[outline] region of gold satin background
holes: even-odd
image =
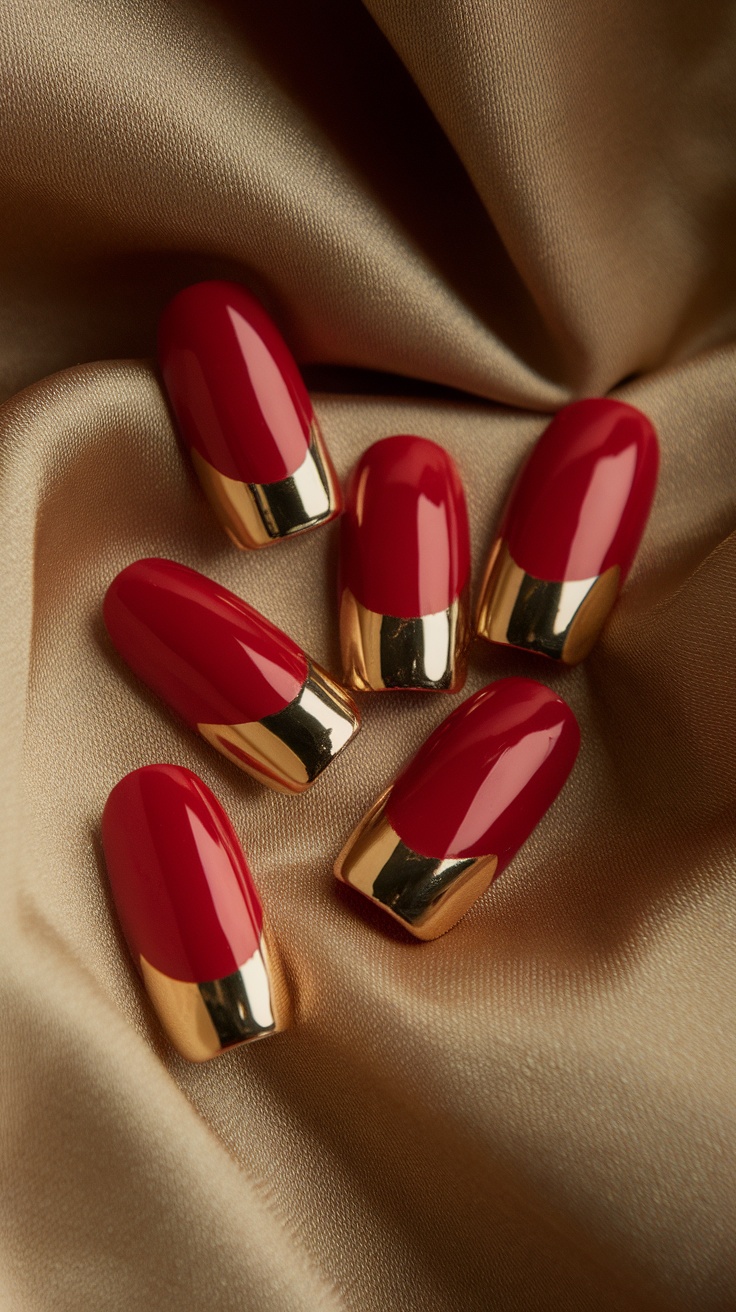
[[[724,1309],[734,1306],[734,907],[736,559],[735,13],[733,4],[627,0],[525,6],[487,0],[292,0],[264,7],[153,0],[7,0],[0,22],[3,87],[0,369],[0,493],[2,686],[0,945],[0,1304],[14,1312],[355,1310]],[[293,800],[259,788],[182,729],[120,666],[101,631],[100,600],[113,573],[142,554],[167,554],[223,581],[289,630],[320,661],[336,670],[334,527],[253,556],[235,553],[218,530],[179,454],[149,357],[161,304],[186,281],[219,274],[243,278],[268,302],[303,364],[343,366],[306,372],[340,474],[370,441],[395,431],[419,432],[447,444],[466,478],[477,567],[511,476],[553,409],[570,397],[612,389],[650,414],[662,437],[663,471],[651,523],[628,588],[592,657],[571,675],[511,654],[476,647],[467,691],[508,672],[540,676],[565,693],[582,721],[583,752],[569,785],[502,880],[447,937],[426,946],[407,941],[333,883],[330,863],[357,819],[452,703],[397,695],[366,699],[363,734],[306,798]],[[243,837],[296,992],[297,1025],[286,1035],[195,1069],[167,1049],[122,946],[108,901],[97,832],[106,793],[124,771],[153,760],[185,763],[215,788]]]

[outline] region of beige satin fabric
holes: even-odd
[[[431,3],[320,3],[261,6],[9,0],[0,27],[4,72],[1,366],[7,402],[0,413],[2,719],[0,933],[0,1304],[12,1312],[195,1312],[434,1312],[499,1309],[728,1309],[734,1301],[734,991],[736,731],[736,349],[734,345],[733,8],[726,5]],[[505,875],[450,934],[430,945],[411,942],[332,880],[331,863],[357,819],[457,698],[363,697],[364,730],[308,795],[295,799],[263,790],[180,726],[120,665],[103,633],[99,602],[114,572],[142,554],[169,555],[219,579],[287,628],[319,662],[336,672],[335,526],[256,554],[237,554],[215,523],[176,444],[155,375],[148,362],[77,363],[152,352],[157,311],[178,285],[222,272],[244,279],[266,299],[302,360],[406,374],[406,380],[321,370],[309,374],[327,443],[342,476],[366,444],[391,432],[419,432],[448,446],[466,478],[477,572],[509,481],[552,410],[570,396],[609,389],[644,409],[659,428],[664,463],[652,520],[627,589],[591,658],[573,672],[477,644],[466,691],[509,672],[538,676],[565,693],[582,721],[583,751],[569,785]],[[107,894],[98,823],[107,792],[127,769],[158,759],[194,768],[221,798],[244,842],[295,991],[296,1026],[286,1034],[195,1069],[168,1049],[123,947]],[[483,400],[421,386],[410,379],[459,387]]]

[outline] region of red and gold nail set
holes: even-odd
[[[365,450],[349,476],[344,500],[303,380],[281,335],[254,296],[234,283],[208,281],[183,290],[165,309],[159,336],[160,368],[174,419],[203,488],[228,536],[240,548],[257,549],[320,526],[341,514],[337,617],[343,666],[341,683],[311,659],[294,639],[229,590],[182,564],[159,558],[131,562],[110,584],[102,609],[109,637],[127,664],[190,728],[237,767],[268,787],[293,795],[309,789],[359,732],[360,716],[351,694],[394,690],[457,693],[463,688],[472,635],[574,666],[591,650],[631,566],[655,495],[658,443],[648,418],[631,406],[608,398],[572,402],[552,420],[522,466],[501,515],[473,616],[470,607],[470,544],[464,491],[458,467],[442,446],[416,435],[386,436]],[[286,1027],[290,1013],[288,990],[244,851],[222,806],[196,774],[175,765],[151,765],[132,771],[113,788],[101,819],[103,847],[113,896],[126,941],[166,1033],[181,1055],[198,1062]],[[565,699],[532,678],[503,678],[456,705],[365,815],[335,862],[335,874],[421,941],[449,931],[506,867],[562,789],[576,759],[581,735]]]

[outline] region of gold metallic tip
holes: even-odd
[[[436,859],[418,854],[404,844],[391,825],[384,811],[391,789],[382,795],[365,816],[338,857],[334,869],[335,877],[363,894],[419,939],[430,940],[439,937],[454,926],[492,882],[498,863],[497,855],[476,857]]]
[[[310,663],[307,677],[298,696],[281,711],[257,721],[234,725],[198,724],[199,731],[208,742],[252,777],[278,791],[295,794],[304,792],[356,734],[360,726],[360,714],[348,693],[317,665]]]
[[[600,575],[584,580],[555,582],[539,579],[527,573],[515,563],[504,539],[497,539],[492,550],[481,589],[476,626],[478,634],[489,641],[535,652],[572,666],[584,660],[595,643],[618,594],[620,573],[619,566],[613,566]]]
[[[234,480],[222,474],[193,448],[191,454],[194,466],[203,488],[220,522],[233,543],[240,549],[258,549],[284,538],[324,524],[335,516],[340,508],[339,483],[315,418],[311,429],[309,446],[302,465],[287,478],[268,484],[250,484]]]
[[[200,1063],[211,1059],[235,1046],[260,1039],[285,1029],[291,1020],[291,1005],[279,956],[264,925],[259,946],[248,961],[232,974],[224,978],[200,984],[173,979],[159,971],[144,958],[140,957],[140,967],[146,989],[169,1040],[179,1053],[188,1060]]]
[[[468,587],[447,610],[415,618],[405,619],[377,613],[362,605],[347,588],[342,591],[339,621],[344,680],[349,688],[360,691],[380,691],[398,689],[456,692],[464,686],[467,670],[467,649],[469,640]]]

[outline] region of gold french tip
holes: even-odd
[[[343,589],[340,602],[339,625],[344,681],[349,689],[366,692],[398,689],[455,692],[464,687],[467,671],[467,652],[470,634],[468,600],[468,586],[446,611],[409,619],[380,614],[371,610],[358,601],[348,588]]]
[[[227,977],[199,984],[174,979],[159,971],[144,958],[140,957],[140,967],[146,989],[164,1030],[175,1049],[188,1060],[198,1063],[208,1061],[235,1046],[267,1037],[288,1027],[291,1019],[291,1004],[279,955],[264,924],[259,945],[249,960]]]
[[[613,566],[600,575],[584,580],[555,582],[539,579],[525,572],[514,560],[505,541],[499,538],[492,549],[481,588],[476,623],[477,634],[489,641],[535,652],[572,666],[583,660],[593,647],[618,595],[620,576],[619,566]]]
[[[310,663],[307,677],[297,697],[281,711],[257,721],[234,725],[198,724],[198,730],[211,745],[257,780],[278,791],[294,795],[304,792],[352,739],[360,728],[360,715],[350,695],[316,664]]]
[[[361,893],[420,940],[432,940],[444,934],[456,924],[492,882],[499,862],[496,854],[478,857],[437,859],[421,855],[406,846],[393,829],[385,812],[390,789],[377,800],[365,816],[338,857],[334,869],[335,877]]]
[[[241,549],[260,549],[284,538],[320,526],[334,517],[340,511],[341,499],[338,480],[316,420],[310,431],[310,442],[303,463],[294,473],[283,479],[269,484],[247,484],[223,475],[192,447],[191,455],[198,478],[222,526],[234,544]]]

